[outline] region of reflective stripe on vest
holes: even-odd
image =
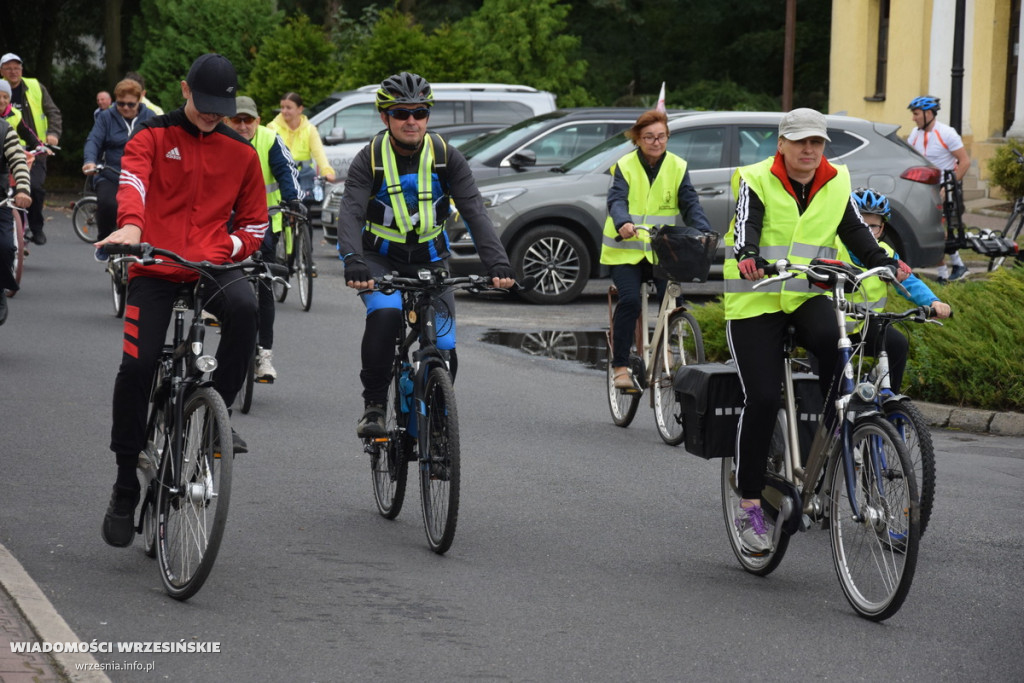
[[[621,158],[616,164],[629,187],[628,202],[631,222],[638,226],[651,227],[657,225],[684,225],[678,205],[678,191],[686,172],[686,161],[674,154],[667,152],[652,185],[637,151],[633,151]],[[650,238],[647,232],[641,231],[634,237],[617,242],[618,232],[610,215],[606,219],[603,231],[600,263],[607,265],[636,264],[645,259],[653,263],[654,257],[649,248]],[[633,213],[639,209],[645,213]]]
[[[802,216],[794,197],[788,193],[780,180],[772,174],[773,157],[758,163],[737,169],[732,178],[732,191],[738,195],[740,180],[744,180],[763,202],[765,211],[759,246],[761,256],[770,262],[785,257],[792,263],[808,264],[815,258],[836,258],[836,230],[850,200],[850,182],[848,170],[843,166],[834,166],[838,174],[818,189]],[[755,283],[741,278],[733,251],[736,219],[734,215],[726,240],[726,260],[724,266],[726,319],[741,319],[774,312],[790,313],[811,297],[826,293],[812,285],[802,276],[752,290]]]
[[[281,201],[280,187],[273,174],[269,158],[269,153],[277,138],[277,133],[264,126],[258,126],[251,142],[258,154],[266,191],[267,207],[278,205]],[[276,234],[282,230],[282,217],[280,213],[276,213],[271,219],[271,228]]]
[[[436,164],[435,144],[445,145],[441,138],[433,134],[426,134],[420,156],[416,184],[416,213],[410,214],[397,165],[397,161],[390,139],[390,134],[386,132],[371,142],[371,157],[375,157],[379,149],[380,160],[370,159],[374,168],[379,162],[383,169],[383,183],[388,195],[388,204],[383,207],[382,217],[380,221],[367,220],[367,229],[376,236],[392,241],[405,242],[408,232],[416,231],[420,243],[430,242],[439,236],[443,229],[448,210],[439,218],[436,207],[445,197],[434,199],[433,180]],[[446,150],[442,149],[442,158],[446,158]]]

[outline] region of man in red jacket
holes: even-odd
[[[241,261],[259,249],[269,221],[262,172],[256,150],[222,121],[236,113],[237,75],[231,62],[219,54],[205,54],[196,59],[181,86],[185,107],[142,123],[125,147],[118,196],[118,229],[97,245],[146,243],[175,252],[192,262],[206,260],[218,264]],[[180,283],[197,280],[196,272],[170,266],[133,264],[129,272],[122,359],[114,385],[111,449],[116,455],[117,477],[101,530],[105,542],[118,548],[130,545],[135,533],[134,512],[141,494],[136,471],[139,455],[144,448],[149,386],[170,320],[174,297]],[[222,322],[213,383],[229,406],[244,382],[255,343],[257,328],[257,303],[253,290],[240,271],[214,274],[204,285],[217,289],[218,295],[208,300],[207,309]],[[233,430],[235,453],[246,452],[246,445]],[[235,231],[229,235],[227,227],[233,209]]]

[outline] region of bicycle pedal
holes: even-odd
[[[275,379],[271,377],[255,377],[254,380],[255,382],[263,384],[273,384],[275,381]]]

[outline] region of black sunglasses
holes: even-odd
[[[115,103],[118,107],[135,108],[138,106],[139,102],[131,102],[118,101]]]
[[[393,118],[402,121],[408,120],[410,116],[417,120],[422,120],[428,118],[430,114],[430,110],[427,108],[419,108],[411,110],[407,109],[395,108],[397,109],[389,109],[385,110],[388,115]]]

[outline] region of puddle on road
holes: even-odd
[[[527,332],[513,332],[501,330],[490,330],[481,337],[484,342],[515,349],[532,356],[579,362],[591,368],[605,370],[607,363],[607,348],[606,333],[602,331],[569,331],[551,330]]]

